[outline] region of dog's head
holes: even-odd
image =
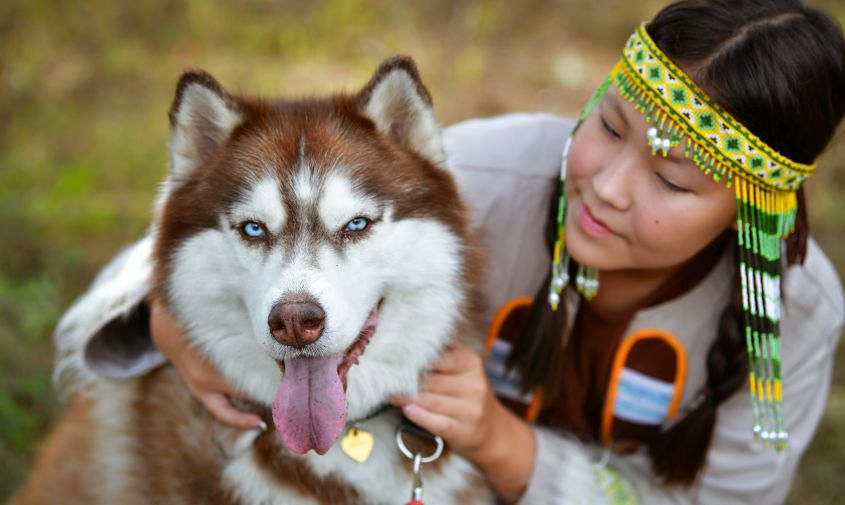
[[[414,393],[420,372],[430,365],[468,314],[478,261],[468,239],[468,223],[453,180],[446,169],[440,130],[428,95],[411,60],[399,57],[386,61],[359,93],[296,101],[266,100],[230,95],[206,72],[188,72],[180,79],[171,111],[171,173],[157,202],[156,237],[156,268],[157,292],[187,329],[190,338],[233,383],[260,401],[272,404],[276,428],[292,451],[324,453],[336,440],[348,418],[356,419],[379,407],[389,395]]]

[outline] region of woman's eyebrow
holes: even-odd
[[[629,124],[626,116],[616,96],[610,93],[606,93],[604,97],[608,97],[602,102],[609,103],[609,105],[616,114],[618,116],[619,116],[626,126]]]

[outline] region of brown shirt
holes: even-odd
[[[613,364],[625,333],[635,315],[641,308],[656,305],[681,295],[693,288],[711,272],[725,248],[728,236],[726,235],[698,254],[671,276],[639,306],[633,308],[630,312],[609,317],[597,312],[591,303],[581,303],[563,354],[560,393],[557,398],[546,398],[538,420],[542,424],[567,430],[586,440],[602,442],[602,429],[609,429],[612,442],[629,448],[639,443],[648,443],[659,431],[661,425],[638,423],[612,416],[609,421],[604,419],[605,410],[613,405],[607,405]],[[620,361],[627,368],[664,382],[672,383],[675,378],[679,359],[672,347],[659,338],[644,338],[631,347],[625,359]],[[508,335],[508,340],[520,337]]]

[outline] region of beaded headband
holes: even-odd
[[[579,125],[595,106],[611,84],[616,84],[620,94],[642,113],[649,124],[647,139],[653,155],[660,151],[663,156],[686,139],[684,155],[705,173],[735,189],[737,208],[737,229],[744,326],[749,362],[749,382],[752,404],[754,435],[766,446],[784,449],[788,438],[783,417],[779,327],[781,296],[781,240],[793,231],[797,206],[795,192],[817,167],[791,161],[767,145],[713,101],[678,67],[660,50],[648,34],[643,23],[632,35],[622,51],[623,56],[606,81],[591,98],[581,115]],[[549,299],[553,311],[560,304],[560,294],[569,281],[569,256],[565,249],[565,178],[570,136],[563,154],[561,173],[561,193],[557,215],[558,235],[554,250]],[[588,301],[598,292],[598,271],[579,265],[575,287]]]

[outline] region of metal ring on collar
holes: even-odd
[[[396,429],[396,439],[397,445],[402,454],[409,459],[414,460],[416,456],[407,447],[404,442],[403,435],[404,431],[410,431],[417,434],[424,434],[418,429],[412,429],[411,425],[402,424]],[[445,445],[443,439],[439,436],[424,432],[436,443],[436,447],[434,451],[431,455],[421,458],[419,463],[429,463],[434,461],[440,457],[443,451]]]

